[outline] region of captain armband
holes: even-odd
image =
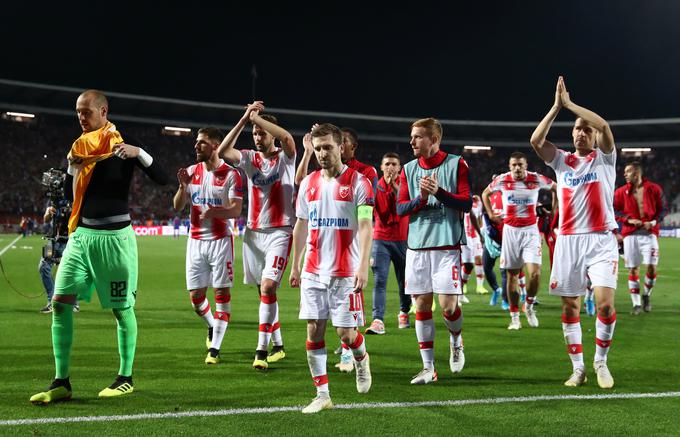
[[[372,219],[373,215],[373,207],[369,205],[359,205],[357,211],[357,215],[359,220],[364,219]]]

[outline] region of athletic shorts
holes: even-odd
[[[625,268],[632,268],[637,267],[642,264],[647,265],[657,265],[659,257],[659,248],[657,236],[653,234],[633,234],[625,237],[623,241],[624,249]]]
[[[70,236],[56,275],[55,295],[77,295],[77,300],[89,302],[95,288],[102,308],[118,309],[134,306],[136,298],[138,278],[138,256],[136,238],[132,226],[117,230],[97,230],[78,226],[74,233]]]
[[[331,320],[333,327],[353,328],[358,326],[358,306],[360,306],[363,314],[363,305],[361,293],[354,293],[354,278],[331,278],[329,284],[318,282],[308,277],[302,277],[300,287],[300,297],[301,295],[299,318],[305,320]]]
[[[542,244],[540,235],[536,225],[521,227],[515,227],[505,224],[503,232],[503,243],[501,248],[500,269],[520,269],[526,263],[542,264]]]
[[[214,288],[228,288],[233,286],[233,236],[228,236],[224,238],[216,240],[203,240],[188,238],[187,242],[186,261],[186,282],[188,290],[194,290],[204,288],[210,286]]]
[[[288,227],[284,228],[273,228],[262,230],[258,230],[246,229],[243,241],[243,257],[244,279],[244,284],[261,284],[262,280],[266,279],[270,279],[280,284],[284,272],[287,264],[292,244],[292,229]]]
[[[616,289],[618,269],[618,246],[617,241],[613,233],[609,232],[568,235],[558,235],[556,243],[550,280],[550,294],[562,296],[580,296],[585,294],[589,277],[593,287],[601,286]]]
[[[407,249],[406,258],[405,281],[405,294],[421,294],[432,293],[461,295],[463,290],[460,280],[460,250],[454,249],[413,250]]]
[[[481,257],[482,253],[482,246],[481,241],[479,237],[467,237],[467,245],[461,245],[461,258],[463,264],[469,263],[474,264],[475,260],[473,259],[477,256]]]

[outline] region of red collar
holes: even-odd
[[[421,167],[426,169],[430,169],[438,167],[444,160],[448,154],[440,150],[434,155],[429,158],[425,158],[421,157],[419,158],[418,162]]]
[[[640,188],[642,189],[646,186],[648,181],[647,179],[643,177],[641,181],[641,183]],[[632,183],[627,183],[628,192],[630,192],[632,191],[634,187],[633,187]]]

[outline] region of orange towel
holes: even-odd
[[[69,234],[73,232],[77,226],[81,210],[84,195],[92,175],[94,167],[98,161],[109,158],[113,155],[112,147],[116,144],[123,143],[123,139],[113,123],[107,122],[105,126],[95,131],[84,133],[74,142],[70,151],[67,156],[70,162],[73,160],[82,160],[82,163],[78,164],[78,171],[74,178],[74,184],[73,188],[74,198],[71,215],[69,219],[68,228]]]

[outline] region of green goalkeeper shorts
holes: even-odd
[[[102,308],[124,308],[135,305],[138,277],[138,254],[135,234],[131,226],[118,230],[100,230],[78,227],[70,236],[57,271],[55,286],[55,295],[77,295],[78,300],[91,301],[93,289],[97,291]]]

